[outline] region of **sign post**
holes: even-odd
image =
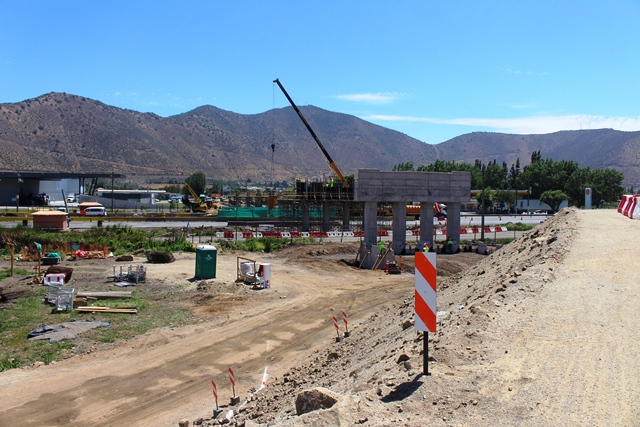
[[[350,337],[350,333],[348,329],[348,316],[345,310],[342,310],[341,312],[343,321],[345,325],[345,330],[344,337]]]
[[[333,321],[336,332],[337,333],[336,342],[340,342],[341,340],[340,334],[339,331],[339,324],[338,319],[334,316],[332,316]]]
[[[415,325],[416,329],[424,332],[423,353],[424,358],[423,365],[423,373],[429,376],[428,367],[428,331],[436,333],[436,277],[437,273],[436,266],[436,254],[431,252],[415,252]]]

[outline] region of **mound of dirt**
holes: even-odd
[[[414,309],[412,295],[408,294],[405,300],[353,327],[351,337],[330,345],[324,351],[315,353],[301,366],[276,379],[252,398],[242,410],[242,416],[261,424],[289,426],[298,425],[386,425],[401,421],[407,425],[425,425],[420,420],[442,420],[448,424],[472,415],[467,410],[482,401],[473,372],[473,366],[488,363],[507,348],[516,328],[512,314],[526,310],[528,300],[535,296],[554,276],[555,269],[564,256],[563,249],[571,242],[577,219],[574,209],[566,209],[515,241],[483,259],[472,267],[438,282],[438,333],[429,335],[430,354],[435,374],[428,378],[429,392],[413,393],[428,379],[421,375],[423,367],[423,334],[417,332],[413,326]],[[331,409],[333,422],[328,423],[326,410],[297,416],[295,409],[295,396],[301,392],[316,387],[326,387],[349,400],[348,410],[338,404]],[[389,412],[389,403],[395,403],[396,414]],[[431,404],[425,412],[425,400]],[[504,332],[496,335],[496,328]],[[438,262],[447,258],[440,255]]]

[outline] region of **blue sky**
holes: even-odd
[[[24,1],[0,0],[0,103],[17,102],[54,91],[84,96],[115,106],[169,117],[205,104],[242,114],[254,114],[289,105],[272,81],[278,77],[298,105],[313,105],[327,110],[353,115],[429,143],[438,143],[472,131],[536,134],[562,130],[608,128],[629,131],[640,130],[640,0],[563,2],[558,0],[518,1],[311,1]]]

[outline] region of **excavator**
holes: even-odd
[[[315,133],[296,105],[283,86],[277,77],[273,82],[277,84],[298,115],[302,121],[321,150],[328,162],[330,166],[342,183],[344,188],[348,188],[349,186],[347,181]]]
[[[190,208],[191,211],[196,212],[205,212],[214,205],[205,201],[201,199],[193,189],[186,183],[184,185],[184,195],[182,199],[182,203],[186,206]]]

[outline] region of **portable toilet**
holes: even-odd
[[[195,277],[202,279],[208,279],[215,278],[216,276],[217,248],[212,245],[200,245],[196,247],[196,254]]]

